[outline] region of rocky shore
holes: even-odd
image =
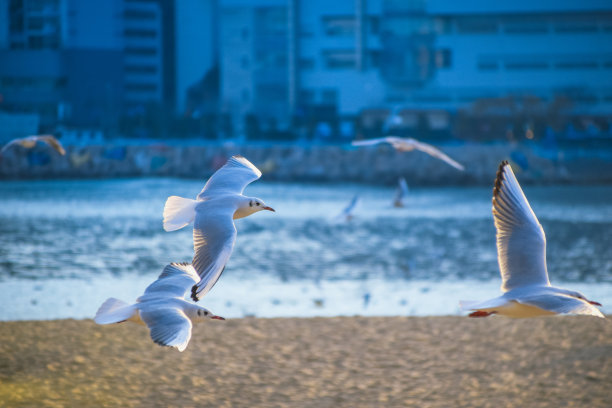
[[[612,144],[545,148],[539,145],[503,143],[495,144],[482,144],[458,143],[437,145],[447,154],[465,165],[466,171],[462,172],[421,152],[398,153],[387,145],[364,148],[358,148],[348,145],[315,145],[256,143],[235,144],[231,143],[201,144],[177,143],[135,143],[127,141],[114,141],[103,145],[66,146],[67,155],[62,156],[41,145],[29,151],[18,146],[7,150],[0,158],[0,179],[59,178],[102,178],[148,176],[204,178],[208,176],[231,155],[242,154],[258,166],[266,175],[266,180],[339,182],[344,181],[391,184],[400,176],[406,177],[411,185],[489,185],[500,160],[510,160],[516,172],[521,174],[521,183],[566,183],[579,184],[612,182]]]

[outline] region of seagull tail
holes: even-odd
[[[175,196],[170,196],[165,203],[163,214],[163,228],[167,231],[174,231],[183,228],[194,220],[195,216],[195,206],[197,205],[198,201]]]
[[[123,322],[133,317],[137,313],[137,309],[134,306],[115,298],[109,298],[102,304],[96,313],[94,321],[99,324],[109,324]]]

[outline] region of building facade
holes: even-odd
[[[131,109],[150,102],[160,103],[163,97],[162,32],[160,6],[159,1],[110,0],[102,2],[79,0],[0,0],[0,109],[11,112],[37,112],[40,116],[41,129],[50,131],[59,125],[105,129],[116,127],[119,118]]]

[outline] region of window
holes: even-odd
[[[326,35],[331,36],[351,36],[355,34],[356,25],[354,16],[323,16],[323,28]]]
[[[125,10],[124,13],[124,17],[128,19],[147,20],[152,20],[156,18],[156,14],[154,11],[142,10]]]
[[[139,29],[125,29],[123,34],[127,37],[142,38],[155,38],[157,37],[157,33],[155,30]]]
[[[146,83],[133,83],[129,84],[125,84],[125,89],[128,91],[143,92],[153,92],[157,91],[157,86],[156,84]]]
[[[314,104],[315,100],[315,96],[314,91],[305,89],[301,89],[299,94],[301,103],[307,105]]]
[[[336,105],[337,103],[337,90],[333,89],[324,89],[322,92],[322,96],[321,100],[322,104],[329,105]]]
[[[593,33],[598,31],[598,25],[594,22],[571,22],[563,22],[555,24],[555,31],[559,33]]]
[[[464,34],[481,34],[496,33],[498,30],[498,26],[496,21],[494,21],[487,17],[487,18],[463,19],[457,20],[457,32]]]
[[[299,67],[304,70],[310,70],[314,68],[315,64],[315,62],[313,58],[300,58],[299,63]]]
[[[328,50],[323,52],[325,64],[326,68],[333,69],[348,69],[355,68],[356,64],[356,56],[354,50]]]
[[[477,66],[479,71],[497,71],[499,68],[498,63],[495,61],[479,61]]]
[[[450,68],[452,65],[452,54],[451,50],[447,49],[440,49],[436,51],[435,56],[435,62],[437,67],[440,68]]]
[[[597,69],[598,65],[596,61],[563,61],[555,64],[556,69],[571,70],[580,70]]]
[[[125,50],[126,53],[134,55],[147,56],[157,55],[157,51],[155,48],[141,47],[126,47]]]
[[[128,73],[137,74],[153,74],[157,73],[157,67],[155,66],[127,66],[124,68],[124,72]]]
[[[508,70],[537,70],[548,69],[548,63],[544,62],[532,61],[510,61],[505,63],[505,68]]]

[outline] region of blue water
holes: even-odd
[[[500,281],[496,258],[495,233],[491,213],[491,188],[412,188],[404,209],[391,207],[395,188],[345,184],[269,183],[258,181],[249,186],[244,194],[260,197],[278,212],[262,212],[237,221],[238,237],[233,254],[221,279],[201,303],[225,317],[248,316],[418,315],[459,314],[457,303],[460,299],[482,299],[498,295]],[[67,318],[90,318],[102,301],[111,295],[132,302],[170,261],[190,261],[193,254],[191,228],[169,233],[162,230],[161,215],[165,199],[170,195],[193,197],[201,190],[204,180],[158,179],[0,182],[0,320]],[[612,186],[527,186],[524,190],[547,234],[548,266],[552,284],[574,288],[603,303],[605,312],[612,312]],[[361,200],[350,223],[335,218],[357,193]]]

